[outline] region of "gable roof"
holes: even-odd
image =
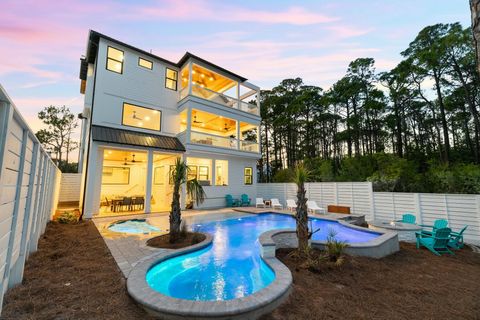
[[[191,58],[205,64],[213,67],[243,82],[249,80],[243,77],[206,60],[199,57],[187,51],[180,60],[176,63],[163,58],[148,52],[115,39],[93,30],[90,30],[89,35],[86,54],[85,59],[88,63],[94,63],[98,52],[98,46],[100,38],[102,38],[114,43],[116,43],[122,46],[138,52],[145,56],[153,58],[161,61],[168,65],[178,68],[181,68],[186,61]]]

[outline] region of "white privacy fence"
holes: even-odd
[[[61,173],[61,181],[60,185],[61,185],[58,199],[58,203],[67,202],[80,202],[80,196],[81,180],[82,174],[80,173]]]
[[[25,262],[29,254],[37,249],[38,239],[44,231],[47,223],[55,208],[59,188],[60,172],[43,149],[34,134],[13,104],[4,89],[0,85],[0,278],[1,282],[0,291],[0,312],[6,290],[22,281]]]
[[[415,215],[419,224],[432,224],[437,219],[445,219],[449,221],[449,225],[453,230],[458,231],[466,225],[469,225],[464,235],[467,241],[474,243],[480,243],[480,195],[474,194],[436,194],[414,193],[373,192],[371,182],[343,182],[339,183],[306,183],[307,199],[316,201],[318,205],[325,208],[329,205],[336,205],[349,206],[354,214],[364,214],[369,221],[376,219],[391,220],[401,219],[402,214],[410,213]],[[296,199],[296,186],[292,183],[262,183],[257,185],[257,195],[266,199],[277,198],[284,204],[286,199]]]

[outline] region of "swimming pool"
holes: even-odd
[[[160,229],[150,224],[144,219],[132,219],[128,220],[123,220],[115,222],[108,226],[108,230],[119,233],[136,234],[148,234],[154,232],[159,232]]]
[[[281,214],[265,213],[239,218],[208,222],[194,226],[198,231],[208,233],[213,236],[212,244],[202,249],[165,260],[155,265],[146,272],[146,281],[152,289],[167,296],[181,299],[201,301],[222,301],[245,297],[254,293],[269,285],[275,278],[275,273],[263,260],[260,255],[259,235],[272,229],[295,228],[295,221],[292,216]],[[379,237],[379,233],[354,229],[334,221],[318,219],[310,219],[312,230],[321,229],[313,235],[313,240],[326,240],[331,229],[335,230],[337,239],[351,243],[366,242]]]

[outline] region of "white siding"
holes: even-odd
[[[46,153],[41,147],[34,134],[17,111],[1,86],[0,87],[0,239],[0,313],[4,294],[7,289],[21,282],[26,258],[31,249],[36,247],[38,240],[55,208],[56,187],[59,181],[60,173]],[[43,192],[39,192],[39,186],[43,186]]]

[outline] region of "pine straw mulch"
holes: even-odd
[[[414,244],[401,243],[401,251],[388,257],[378,260],[361,257],[346,257],[346,262],[340,267],[323,264],[316,270],[301,268],[301,264],[289,250],[277,250],[277,257],[291,269],[294,280],[294,288],[287,301],[269,315],[264,316],[261,320],[300,319],[455,319],[480,319],[480,254],[472,252],[468,247],[455,252],[455,256],[446,255],[437,257],[425,249],[417,250]]]
[[[41,238],[39,244],[39,250],[30,256],[26,265],[23,283],[9,291],[5,298],[2,319],[37,319],[152,319],[128,296],[124,279],[102,238],[91,220],[74,224],[61,224],[54,222],[49,223],[45,233]]]
[[[174,249],[178,249],[197,244],[205,240],[206,236],[204,234],[195,232],[188,232],[183,235],[174,243],[170,243],[170,235],[168,234],[157,236],[150,239],[146,242],[147,245],[153,247],[157,248]]]

